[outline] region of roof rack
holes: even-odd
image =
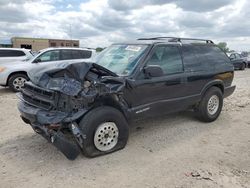
[[[154,37],[150,38],[139,38],[136,40],[161,40],[168,39],[168,42],[175,42],[190,41],[202,41],[208,43],[213,44],[215,43],[211,40],[204,39],[188,38],[171,37],[170,37]]]

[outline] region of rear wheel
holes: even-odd
[[[111,107],[106,106],[102,106],[94,109],[84,116],[79,125],[84,136],[83,146],[82,150],[84,155],[88,157],[93,157],[110,153],[118,150],[124,148],[127,142],[128,138],[129,131],[127,122],[122,113],[116,109]]]
[[[9,78],[8,85],[13,91],[17,92],[21,90],[22,87],[23,89],[24,84],[28,79],[28,77],[24,74],[15,74],[13,75]]]
[[[217,119],[221,112],[223,104],[223,97],[221,89],[220,89],[217,87],[211,87],[211,88],[207,90],[207,91],[200,102],[197,110],[199,119],[205,122],[211,122]]]

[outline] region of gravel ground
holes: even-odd
[[[131,127],[129,141],[125,149],[105,156],[89,159],[81,155],[74,161],[69,161],[55,148],[44,139],[33,132],[31,128],[22,122],[16,107],[18,101],[15,95],[7,89],[0,87],[0,187],[6,188],[13,187],[44,187],[115,187],[148,187],[152,188],[167,187],[185,188],[190,187],[209,187],[213,188],[220,187],[250,187],[250,69],[243,71],[236,71],[234,83],[238,86],[236,92],[225,100],[222,113],[218,120],[212,123],[203,123],[198,121],[191,112],[183,112],[135,123]]]

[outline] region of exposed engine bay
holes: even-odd
[[[29,74],[31,81],[26,83],[24,88],[22,94],[18,94],[22,101],[19,105],[19,108],[23,108],[28,105],[30,106],[30,110],[35,106],[36,118],[36,123],[43,124],[70,122],[80,117],[90,108],[98,102],[98,98],[108,95],[117,101],[121,100],[121,105],[126,105],[121,96],[122,95],[122,91],[125,85],[125,80],[114,73],[94,63],[75,63],[73,64],[58,66],[51,68],[40,70],[32,70]]]

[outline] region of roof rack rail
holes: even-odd
[[[136,40],[155,40],[170,39],[167,41],[171,42],[175,42],[190,41],[202,41],[208,43],[213,44],[215,43],[211,40],[205,39],[189,38],[172,37],[153,37],[151,38],[139,38]]]

